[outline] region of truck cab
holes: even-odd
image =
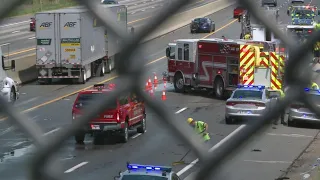
[[[5,56],[3,54],[1,48],[0,49],[0,56],[2,57],[1,61],[0,76],[0,92],[1,96],[7,100],[7,102],[14,103],[19,97],[19,92],[18,83],[8,76],[6,71],[10,70],[15,71],[15,60],[11,60],[11,64],[10,66],[6,66]]]
[[[75,136],[75,139],[78,144],[83,144],[86,133],[94,135],[94,141],[98,143],[102,142],[102,141],[106,135],[119,135],[124,143],[128,141],[128,130],[133,128],[137,128],[137,133],[142,133],[146,132],[146,116],[144,102],[133,93],[125,94],[117,98],[110,107],[105,109],[105,111],[95,117],[96,118],[91,119],[85,127],[83,127],[82,131]],[[85,113],[87,108],[94,104],[95,102],[111,93],[115,88],[115,84],[96,84],[92,89],[81,91],[78,95],[74,103],[72,110],[72,118],[73,122],[75,121]]]

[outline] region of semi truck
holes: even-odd
[[[35,13],[36,25],[36,65],[38,72],[38,80],[39,84],[50,84],[53,79],[72,79],[74,83],[85,84],[88,78],[95,76],[104,76],[105,73],[110,73],[114,68],[115,57],[121,46],[121,38],[113,34],[100,23],[95,17],[91,16],[88,9],[81,7],[69,8],[57,10]],[[110,9],[115,15],[114,21],[127,32],[127,8],[123,5],[101,5],[106,9]]]

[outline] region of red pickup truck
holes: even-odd
[[[245,10],[246,9],[240,6],[239,6],[235,8],[233,13],[233,17],[236,18],[237,18],[241,15],[242,15]]]
[[[90,120],[80,131],[80,132],[75,135],[75,141],[79,144],[84,144],[85,134],[92,134],[94,139],[94,144],[101,143],[103,142],[106,136],[110,137],[110,135],[116,135],[120,137],[122,142],[125,143],[129,140],[129,130],[136,129],[138,133],[146,133],[146,114],[144,102],[137,97],[134,93],[130,93],[117,98],[116,102],[113,103],[113,107],[106,110],[95,118]],[[72,109],[72,122],[76,121],[83,113],[84,109],[94,102],[106,96],[115,89],[115,84],[109,84],[107,85],[103,84],[96,84],[93,88],[79,92]]]

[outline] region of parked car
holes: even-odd
[[[262,6],[267,5],[271,5],[275,7],[277,6],[277,0],[262,0]]]
[[[245,9],[244,7],[239,6],[235,8],[233,13],[233,17],[236,18],[237,18],[241,15],[242,15]]]

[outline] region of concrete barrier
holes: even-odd
[[[173,16],[162,24],[153,32],[146,38],[140,43],[143,43],[151,40],[169,33],[175,30],[183,27],[191,23],[191,20],[198,17],[202,17],[207,16],[216,12],[224,9],[235,4],[235,1],[229,0],[217,0],[217,1],[198,7],[179,13]],[[16,81],[22,84],[32,81],[37,79],[38,75],[35,65],[36,59],[35,54],[31,54],[23,57],[19,57],[16,61],[16,72],[7,71],[9,77],[13,78]]]

